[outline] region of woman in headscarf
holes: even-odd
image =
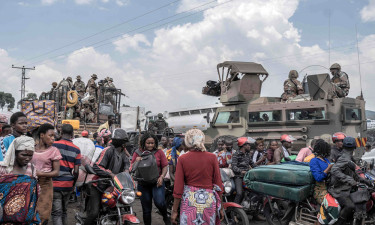
[[[35,169],[30,162],[33,156],[35,149],[35,141],[30,137],[24,136],[20,136],[13,141],[9,147],[5,157],[4,161],[0,163],[0,215],[0,224],[19,224],[23,225],[34,224],[39,224],[40,220],[36,210],[36,206],[38,195],[38,188]]]
[[[220,224],[220,217],[223,218],[223,210],[221,206],[221,198],[223,187],[218,162],[215,155],[206,151],[204,144],[205,137],[202,131],[195,129],[190,129],[185,136],[185,146],[189,149],[189,153],[179,157],[175,175],[174,198],[174,202],[171,219],[173,224],[177,224],[176,219],[178,215],[178,207],[180,206],[180,225],[186,225],[192,221],[200,221],[201,224],[214,225]]]
[[[54,130],[54,126],[46,123],[40,126],[37,132],[38,142],[35,148],[36,148],[32,161],[32,162],[37,170],[38,182],[40,189],[40,196],[38,200],[37,206],[37,210],[40,215],[43,224],[47,224],[51,214],[52,209],[53,193],[53,185],[52,178],[59,175],[60,167],[60,159],[62,159],[59,149],[53,146],[55,133]]]

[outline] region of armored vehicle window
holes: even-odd
[[[215,124],[222,124],[235,123],[239,123],[239,111],[232,111],[228,112],[219,112],[216,120]]]
[[[180,112],[180,114],[181,116],[190,115],[190,112],[188,111],[184,111]]]
[[[347,108],[345,110],[345,117],[347,121],[354,120],[361,120],[361,109],[357,109]]]
[[[296,109],[288,110],[286,111],[287,115],[287,120],[293,121],[298,120],[322,120],[326,119],[325,112],[324,108],[310,108],[306,109]]]
[[[271,111],[253,112],[249,112],[249,121],[250,123],[255,122],[268,122],[277,121],[281,121],[281,110],[273,110],[275,111]]]

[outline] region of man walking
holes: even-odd
[[[60,160],[60,169],[59,176],[53,178],[53,183],[54,191],[53,196],[52,219],[54,225],[67,225],[67,208],[71,192],[72,192],[79,175],[79,167],[81,163],[81,154],[80,150],[77,146],[73,144],[71,140],[74,134],[73,127],[69,124],[63,124],[62,129],[62,136],[61,140],[55,142],[53,146],[59,149],[63,159]]]

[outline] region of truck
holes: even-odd
[[[243,136],[268,140],[279,140],[282,134],[288,134],[297,139],[294,143],[294,153],[298,152],[300,148],[307,146],[312,139],[323,138],[328,141],[335,132],[343,132],[347,135],[357,138],[359,147],[363,146],[363,141],[366,137],[367,125],[365,113],[365,102],[361,97],[353,98],[348,97],[342,98],[335,98],[329,93],[332,88],[329,73],[307,75],[303,84],[305,88],[305,93],[283,102],[281,97],[261,97],[262,85],[270,75],[260,63],[249,62],[226,61],[217,65],[218,81],[209,81],[202,91],[203,94],[220,97],[220,101],[223,106],[217,108],[208,129],[204,131],[206,136],[205,143],[212,151],[216,149],[216,143],[219,138],[230,138],[234,139]],[[363,147],[356,152],[359,156],[363,154]]]

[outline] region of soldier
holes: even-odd
[[[57,90],[56,86],[57,88],[57,82],[53,82],[52,84],[52,88],[51,89],[48,93],[49,97],[49,100],[55,100],[56,98]]]
[[[115,114],[116,112],[116,104],[113,96],[115,92],[116,94],[116,88],[114,84],[113,83],[113,79],[109,77],[107,77],[107,81],[104,85],[105,90],[104,93],[105,104],[111,103],[113,107]]]
[[[348,75],[345,72],[341,71],[341,66],[337,63],[335,63],[331,65],[330,70],[331,73],[333,77],[332,76],[331,81],[333,84],[335,94],[334,97],[342,98],[347,96],[349,92],[350,86]]]
[[[164,114],[160,113],[158,114],[158,118],[155,122],[155,124],[154,124],[157,129],[157,133],[160,134],[162,134],[167,127],[168,127],[168,123],[164,120],[163,115]]]
[[[74,88],[77,92],[80,98],[82,99],[85,93],[85,83],[81,80],[81,76],[79,74],[76,78],[77,81],[75,82],[73,88],[74,86]]]
[[[297,80],[298,76],[298,72],[295,70],[291,70],[289,73],[289,79],[285,80],[284,85],[284,92],[281,97],[283,101],[287,101],[289,98],[293,98],[296,97],[296,96],[304,93],[304,90],[302,85],[300,81]]]
[[[71,77],[67,77],[67,79],[63,79],[56,88],[58,91],[58,99],[60,111],[66,104],[66,95],[68,91],[72,89]]]
[[[95,74],[93,74],[89,80],[86,87],[86,91],[88,91],[91,97],[92,95],[96,101],[97,98],[97,90],[98,88],[96,83],[95,82],[96,78],[97,80],[97,75]]]
[[[73,86],[73,82],[71,77],[67,77],[67,79],[66,79],[68,83],[69,90],[71,90]]]

